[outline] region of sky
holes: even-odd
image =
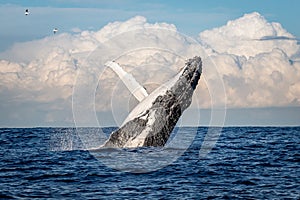
[[[220,0],[202,1],[193,0],[189,1],[175,0],[152,0],[151,2],[138,0],[121,0],[105,1],[89,0],[85,1],[77,0],[60,1],[56,0],[45,0],[41,1],[37,0],[13,0],[9,1],[1,0],[0,2],[1,8],[0,18],[1,30],[0,35],[1,39],[0,44],[0,50],[3,50],[15,42],[24,41],[45,37],[52,31],[53,27],[59,27],[60,31],[67,32],[71,32],[75,28],[79,28],[83,30],[92,29],[96,31],[108,23],[119,20],[125,20],[138,15],[146,17],[149,22],[163,22],[175,24],[179,31],[190,36],[195,36],[204,30],[209,29],[223,25],[229,20],[237,18],[246,13],[250,13],[255,11],[260,13],[269,21],[281,22],[287,30],[298,38],[300,37],[300,29],[296,22],[299,17],[298,7],[300,3],[296,0],[290,0],[286,1],[282,0],[247,1],[229,0],[224,1]],[[24,8],[28,8],[32,11],[30,18],[21,18]]]
[[[85,73],[95,74],[100,73],[98,77],[89,76],[85,77],[89,84],[96,80],[97,86],[95,98],[96,102],[95,109],[98,117],[95,123],[82,122],[82,126],[94,126],[98,123],[102,126],[119,125],[136,102],[131,97],[115,74],[111,71],[103,69],[101,73],[88,64],[84,67],[85,62],[96,54],[106,56],[102,51],[98,52],[100,45],[113,39],[117,49],[124,41],[129,42],[123,52],[114,48],[113,56],[119,55],[119,62],[150,90],[161,84],[176,73],[184,61],[178,54],[186,58],[196,54],[195,49],[203,50],[207,59],[207,67],[204,71],[190,110],[182,121],[182,125],[214,125],[212,118],[213,108],[224,110],[220,117],[226,115],[223,121],[225,126],[255,125],[262,126],[275,126],[300,125],[300,53],[299,49],[300,27],[298,22],[300,2],[296,0],[267,0],[263,1],[257,0],[246,1],[230,0],[193,1],[159,0],[148,1],[134,0],[88,1],[74,0],[65,1],[55,0],[6,1],[0,0],[0,96],[0,127],[65,126],[74,126],[74,91],[78,86],[78,74]],[[150,45],[156,45],[156,50],[141,50],[132,54],[125,51]],[[30,15],[24,16],[24,9],[29,9]],[[141,42],[137,45],[131,42],[132,38]],[[218,77],[210,70],[216,68]],[[54,36],[52,28],[59,28]],[[143,33],[137,33],[136,29],[144,29]],[[161,30],[154,33],[148,28]],[[157,52],[162,47],[169,50]],[[218,89],[224,87],[224,94]],[[141,36],[148,40],[139,40]]]

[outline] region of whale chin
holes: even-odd
[[[146,96],[129,114],[120,128],[113,132],[111,134],[109,138],[102,147],[123,148],[130,148],[151,146],[158,147],[164,146],[167,142],[175,126],[183,112],[190,106],[193,93],[196,88],[202,72],[202,62],[200,57],[195,57],[188,60],[182,70],[173,78],[153,91],[150,95]]]

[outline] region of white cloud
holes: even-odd
[[[215,61],[217,66],[220,66],[220,72],[223,76],[225,84],[227,96],[228,106],[233,107],[257,107],[280,106],[286,106],[291,105],[297,101],[299,106],[300,95],[295,92],[300,85],[295,86],[299,79],[299,70],[300,65],[297,63],[291,64],[288,56],[280,49],[273,49],[273,51],[268,53],[262,53],[245,61],[240,62],[238,56],[230,55],[217,55],[213,56],[213,60]]]
[[[299,90],[300,85],[298,84],[300,68],[299,62],[294,62],[290,59],[297,59],[296,53],[299,52],[299,46],[293,36],[285,30],[277,23],[268,23],[262,16],[257,13],[245,14],[242,18],[228,22],[227,25],[200,33],[200,37],[203,44],[205,44],[212,59],[220,73],[223,77],[226,89],[227,99],[227,105],[230,107],[255,107],[278,106],[299,105],[300,101]]]
[[[258,13],[255,12],[250,14],[246,14],[242,17],[238,19],[230,21],[224,26],[210,30],[203,31],[200,35],[200,37],[204,44],[208,46],[213,49],[219,53],[225,53],[232,54],[240,56],[246,56],[248,59],[250,56],[254,56],[260,53],[271,52],[275,48],[279,48],[283,50],[289,57],[296,53],[297,49],[299,48],[296,40],[264,40],[262,43],[261,39],[270,38],[276,38],[278,37],[285,38],[283,37],[292,39],[294,36],[286,31],[279,23],[270,23],[265,20],[265,18]]]
[[[0,60],[0,93],[6,99],[13,99],[20,101],[44,103],[56,113],[60,113],[63,108],[69,109],[74,85],[78,72],[89,74],[79,85],[91,80],[99,81],[96,99],[96,110],[101,111],[107,111],[112,106],[127,105],[131,108],[133,101],[125,87],[111,70],[105,69],[98,78],[99,66],[93,66],[91,62],[86,63],[86,58],[90,59],[91,55],[99,58],[107,56],[104,52],[94,50],[106,44],[111,44],[111,52],[121,56],[116,59],[125,70],[131,72],[136,78],[141,83],[150,91],[165,81],[177,72],[184,63],[184,58],[192,57],[200,52],[204,48],[220,74],[208,73],[210,68],[208,60],[204,56],[203,76],[195,94],[200,103],[201,107],[209,107],[211,103],[210,94],[204,80],[216,80],[219,74],[225,84],[227,99],[227,107],[256,107],[300,105],[300,62],[292,62],[291,59],[298,59],[299,46],[295,40],[285,39],[294,37],[277,23],[268,23],[258,12],[246,15],[239,19],[228,22],[225,26],[200,33],[201,45],[192,42],[178,33],[175,26],[171,24],[161,23],[149,24],[144,17],[138,16],[123,22],[116,22],[110,23],[98,31],[83,31],[74,29],[77,33],[72,34],[62,33],[38,40],[16,44],[10,49],[0,54],[4,59]],[[136,48],[150,45],[156,45],[163,48],[136,49]],[[8,97],[7,90],[17,92],[10,92],[12,96]],[[66,118],[70,120],[70,111]],[[174,52],[180,52],[180,55],[175,55]],[[210,88],[220,88],[216,85]],[[18,94],[18,98],[12,95]],[[224,101],[223,98],[216,101]],[[47,116],[55,116],[48,113]]]

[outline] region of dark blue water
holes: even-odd
[[[192,144],[176,161],[159,170],[147,173],[130,173],[113,169],[104,164],[99,157],[110,158],[112,150],[96,152],[97,157],[86,150],[80,150],[81,143],[80,138],[76,138],[75,129],[57,128],[0,129],[0,198],[31,199],[35,198],[42,199],[52,198],[59,199],[300,199],[300,127],[288,127],[284,128],[274,127],[244,127],[242,128],[223,128],[221,135],[212,151],[204,158],[199,159],[199,150],[203,141],[207,128],[199,128]],[[66,150],[52,151],[60,147],[68,147],[70,138],[72,138],[72,149],[78,150]],[[106,132],[112,130],[107,128]]]

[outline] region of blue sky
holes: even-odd
[[[245,13],[258,12],[264,16],[269,21],[273,21],[281,23],[288,31],[298,38],[300,38],[300,28],[297,21],[300,17],[300,13],[298,9],[300,6],[300,2],[296,0],[263,0],[250,0],[246,1],[232,0],[215,0],[205,1],[193,0],[189,1],[175,0],[154,0],[150,1],[134,0],[117,0],[107,1],[89,0],[85,1],[77,0],[62,1],[58,0],[21,0],[6,1],[0,0],[0,15],[1,33],[0,50],[4,50],[14,42],[31,40],[44,37],[48,35],[54,27],[59,27],[60,31],[66,32],[70,32],[73,28],[77,27],[83,30],[92,29],[97,30],[110,22],[118,20],[125,20],[134,16],[139,15],[145,16],[149,22],[165,22],[175,24],[179,31],[187,35],[195,36],[204,30],[224,25],[228,21],[240,17]],[[30,19],[24,18],[20,18],[25,8],[29,8],[31,12]]]
[[[299,17],[300,0],[213,0],[206,1],[198,0],[182,1],[176,0],[112,0],[108,1],[100,0],[71,0],[67,1],[57,0],[0,0],[0,60],[12,62],[20,68],[31,67],[42,60],[44,48],[37,46],[41,44],[45,46],[59,38],[63,41],[68,39],[84,30],[96,32],[108,24],[117,21],[123,22],[137,16],[144,16],[150,24],[163,22],[169,24],[174,24],[179,32],[197,39],[201,32],[226,25],[227,21],[237,19],[248,13],[258,12],[269,22],[279,22],[285,30],[290,33],[299,41],[300,35]],[[70,99],[60,97],[52,102],[48,102],[43,99],[37,102],[39,92],[23,91],[18,87],[6,85],[3,90],[0,80],[0,127],[7,126],[73,126]],[[285,104],[269,104],[270,106],[253,105],[237,107],[229,107],[227,111],[227,117],[224,125],[281,125],[300,125],[300,98]],[[287,52],[276,51],[264,58],[258,57],[247,64],[252,66],[258,60],[270,59],[272,55],[285,57]],[[110,113],[100,114],[99,118],[106,124],[112,125],[113,117]],[[203,109],[201,126],[208,124],[210,116],[209,110]],[[291,81],[282,86],[283,89],[288,83],[296,94],[300,94],[297,86],[300,82]],[[299,62],[300,55],[299,51],[296,57],[287,57],[288,62]],[[234,77],[228,83],[232,83],[242,81],[239,77]],[[22,54],[22,48],[28,44],[34,49],[27,49]],[[53,35],[52,28],[58,28],[57,39]],[[193,125],[193,116],[189,116],[187,125]],[[24,70],[23,74],[14,75],[19,77],[31,75]],[[30,15],[24,16],[24,9],[30,9]],[[9,74],[6,80],[13,80],[13,75]],[[68,110],[61,109],[62,105],[67,105]],[[280,79],[280,75],[274,72],[273,75]],[[38,79],[38,75],[32,75],[32,79]],[[30,57],[24,61],[22,55]],[[278,94],[278,100],[281,96],[290,94]],[[282,67],[294,67],[299,70],[296,65]],[[47,88],[53,93],[55,88]],[[26,100],[21,98],[26,95]],[[64,117],[66,112],[69,117]],[[237,59],[241,55],[235,55]],[[0,73],[0,77],[6,75]],[[271,92],[275,93],[272,87]],[[52,52],[55,56],[57,52]],[[41,61],[41,65],[46,63]],[[260,90],[258,85],[256,90]],[[242,91],[243,87],[238,89]],[[8,70],[3,68],[5,72]],[[243,77],[245,81],[247,77]]]

